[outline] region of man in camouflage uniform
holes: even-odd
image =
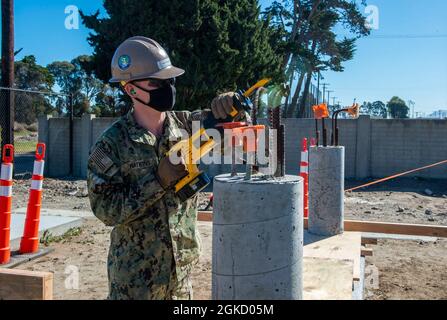
[[[88,184],[91,206],[95,216],[107,225],[113,227],[108,261],[109,299],[163,300],[168,299],[192,299],[192,290],[190,276],[192,268],[198,261],[201,246],[197,226],[197,196],[183,203],[176,195],[173,186],[187,174],[185,163],[173,165],[166,154],[182,137],[181,128],[191,134],[192,119],[204,117],[200,112],[172,112],[175,101],[175,78],[183,74],[183,70],[172,66],[166,51],[154,40],[143,37],[134,37],[127,40],[117,49],[112,62],[112,82],[119,82],[123,91],[129,95],[133,102],[133,109],[103,133],[92,150],[88,165]],[[212,102],[210,115],[218,119],[227,117],[231,110],[233,101],[233,92],[219,96]]]

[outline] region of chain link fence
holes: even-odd
[[[13,142],[15,152],[14,171],[14,177],[18,179],[23,178],[28,178],[32,173],[36,147],[38,140],[38,119],[40,116],[67,117],[71,117],[71,101],[70,96],[55,93],[16,89],[6,88],[0,88],[0,144],[3,148],[5,144]]]

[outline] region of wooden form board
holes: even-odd
[[[361,258],[361,233],[355,232],[346,232],[340,235],[329,237],[316,236],[305,230],[304,233],[304,247],[303,256],[306,257],[330,259],[336,260],[351,261],[353,262],[351,272],[351,279],[350,283],[352,288],[352,280],[359,280],[361,273],[361,266],[360,262]]]
[[[373,250],[371,248],[367,248],[363,246],[362,245],[361,252],[361,256],[365,257],[368,256],[373,256]]]
[[[447,226],[426,225],[416,224],[385,223],[381,222],[361,221],[345,220],[345,231],[352,231],[374,233],[392,234],[421,236],[442,237],[447,238]]]
[[[212,211],[199,211],[198,214],[198,221],[207,222],[212,222],[213,220],[213,216]]]
[[[328,259],[309,257],[304,257],[303,262],[303,300],[352,300],[352,291],[353,281],[352,277],[353,261],[349,260],[344,260]]]
[[[362,235],[362,245],[377,245],[378,243],[378,242],[377,238],[363,237]]]
[[[37,272],[20,270],[10,269],[0,269],[0,300],[53,300],[53,274],[48,272]]]
[[[344,224],[345,231],[361,232],[376,233],[391,234],[408,235],[421,236],[442,237],[447,238],[447,226],[426,225],[416,224],[389,223],[383,222],[360,221],[352,220],[345,220],[345,226]],[[206,211],[204,212],[199,212],[198,217],[199,221],[212,222],[212,211]],[[308,219],[304,218],[304,228],[307,229],[308,225]]]

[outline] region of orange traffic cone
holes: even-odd
[[[20,254],[33,253],[38,252],[39,242],[39,229],[41,206],[42,189],[44,176],[44,161],[46,145],[42,143],[38,143],[36,151],[36,159],[34,163],[34,168],[28,205],[23,236],[21,240],[20,249]]]
[[[0,264],[7,264],[10,260],[10,233],[11,215],[12,201],[13,167],[14,149],[13,145],[5,145],[2,154],[2,159],[0,183]]]
[[[309,213],[309,202],[308,198],[309,194],[309,154],[307,144],[307,140],[305,137],[302,142],[301,163],[300,175],[304,180],[304,217],[308,219]]]

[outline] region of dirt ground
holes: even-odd
[[[447,299],[447,277],[445,270],[447,263],[447,239],[439,239],[434,242],[429,242],[406,240],[379,240],[378,246],[372,246],[375,256],[367,258],[367,280],[374,279],[365,291],[365,298],[374,300],[391,299]],[[51,242],[50,247],[54,248],[54,252],[37,260],[20,266],[21,269],[54,272],[55,279],[54,286],[55,299],[105,299],[107,295],[107,280],[106,263],[110,230],[94,218],[87,218],[81,230]],[[350,219],[442,225],[447,225],[447,180],[399,179],[390,182],[346,195],[345,218]],[[45,184],[43,207],[47,208],[80,211],[90,211],[85,180],[60,180],[46,179]],[[196,299],[211,299],[211,251],[212,227],[210,223],[198,223],[204,246],[200,264],[195,268],[193,279]],[[14,189],[14,208],[26,207],[29,181],[16,181]],[[207,206],[209,194],[203,194],[201,198],[201,210]],[[347,187],[361,185],[369,181],[347,181]]]
[[[377,268],[378,274],[378,288],[369,287],[365,293],[365,298],[372,300],[432,300],[447,299],[447,275],[446,271],[447,261],[447,239],[439,239],[435,242],[413,241],[383,240],[379,240],[378,245],[372,247],[374,250],[374,257],[367,257],[367,279],[373,275],[371,267]]]

